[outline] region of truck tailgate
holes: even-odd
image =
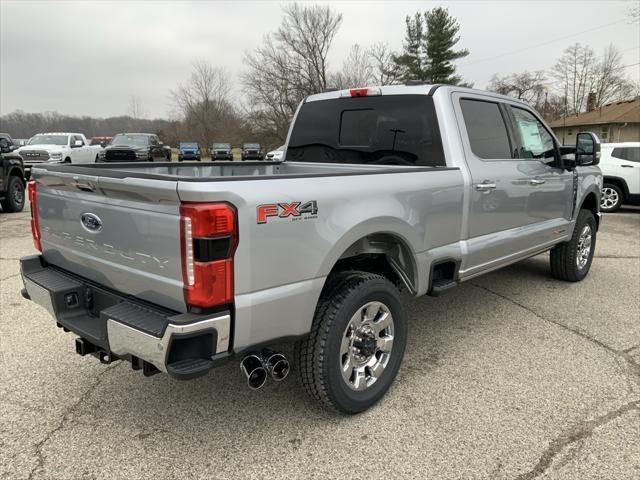
[[[179,220],[179,201],[176,181],[132,178],[110,178],[34,169],[34,177],[37,183],[37,206],[43,257],[49,263],[127,295],[131,295],[176,311],[186,311],[183,292]]]

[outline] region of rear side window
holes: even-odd
[[[421,166],[446,166],[438,125],[432,98],[425,95],[385,95],[368,97],[351,97],[309,102],[302,105],[294,124],[286,155],[288,161],[364,164],[375,164]]]
[[[485,159],[508,159],[512,158],[511,149],[506,125],[497,103],[476,100],[462,99],[460,103],[471,148],[474,154],[480,158]]]
[[[617,147],[613,149],[611,156],[618,159],[628,160],[628,161],[640,163],[640,147]]]

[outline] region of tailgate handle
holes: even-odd
[[[96,190],[95,189],[96,187],[92,184],[94,183],[89,182],[83,183],[85,182],[81,182],[77,179],[72,180],[72,185],[80,190],[92,192]]]

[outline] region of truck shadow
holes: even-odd
[[[147,432],[161,432],[168,435],[192,435],[194,431],[205,431],[208,438],[219,438],[250,445],[250,437],[289,431],[300,432],[298,436],[286,439],[292,449],[316,427],[336,424],[343,421],[357,423],[373,415],[379,415],[390,405],[396,405],[414,401],[406,392],[412,389],[406,385],[428,381],[430,371],[438,368],[444,362],[453,362],[451,352],[462,337],[469,338],[495,320],[491,314],[504,301],[471,284],[465,284],[439,298],[426,297],[407,300],[410,334],[403,366],[393,387],[380,404],[364,414],[352,417],[343,417],[327,411],[306,396],[298,382],[295,369],[285,381],[278,383],[271,381],[260,391],[252,391],[247,388],[245,379],[235,361],[214,370],[206,377],[183,383],[161,374],[144,380],[124,364],[114,369],[104,387],[111,400],[92,413],[118,419],[122,424],[136,427],[138,438],[145,438]],[[555,282],[548,273],[548,258],[543,255],[485,276],[483,281],[499,284],[516,280],[521,283],[546,281]],[[292,350],[283,350],[291,358]]]

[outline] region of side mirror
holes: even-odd
[[[576,141],[575,163],[579,166],[584,165],[596,165],[599,163],[601,154],[601,146],[598,138],[593,132],[581,132],[577,134]]]
[[[76,140],[72,145],[72,147],[79,147],[83,146],[83,142],[80,140]]]
[[[104,148],[107,146],[107,142],[105,141],[101,141],[100,144],[101,147]]]

